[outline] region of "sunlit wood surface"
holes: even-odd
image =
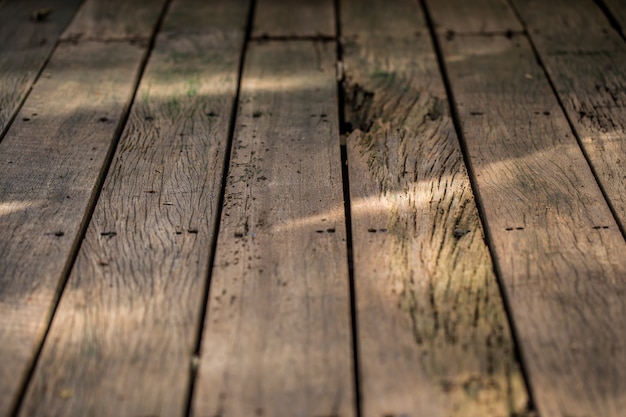
[[[626,5],[617,0],[139,0],[0,0],[0,417],[62,416],[331,417],[623,417],[626,409]]]

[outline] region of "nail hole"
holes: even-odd
[[[106,117],[102,117],[97,120],[100,122],[107,122],[110,120]]]

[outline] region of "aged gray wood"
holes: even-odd
[[[620,416],[626,406],[625,386],[626,374],[625,357],[626,335],[621,329],[626,328],[626,306],[624,277],[626,273],[626,245],[551,89],[524,36],[473,37],[440,38],[472,166],[486,217],[486,224],[503,282],[534,399],[541,416]]]
[[[0,246],[0,340],[12,340],[0,346],[0,415],[6,415],[14,404],[17,395],[41,342],[63,279],[67,272],[95,195],[102,172],[110,155],[112,143],[121,126],[135,88],[139,70],[146,52],[145,47],[130,43],[77,42],[60,44],[57,48],[0,146],[0,202],[2,209],[0,227],[6,232]],[[109,17],[123,20],[125,16]]]
[[[85,0],[76,17],[62,35],[62,39],[71,41],[84,40],[98,40],[102,41],[123,40],[147,40],[151,37],[154,30],[154,24],[158,19],[166,0],[111,0],[107,1],[97,0]]]
[[[241,98],[212,281],[193,410],[196,416],[355,416],[350,327],[350,304],[336,99],[335,44],[304,41],[252,43],[249,47],[242,82]]]
[[[253,37],[318,37],[331,37],[335,36],[334,0],[257,0],[255,10],[255,17],[253,27]]]
[[[56,1],[52,8],[47,0],[13,0],[0,2],[0,141],[5,133],[11,119],[16,113],[36,78],[52,51],[61,33],[72,17],[81,0],[70,0]]]
[[[567,113],[596,172],[599,180],[614,208],[622,227],[626,230],[626,136],[626,76],[624,69],[626,58],[626,44],[618,33],[613,30],[602,11],[592,2],[580,0],[555,0],[550,2],[516,1],[516,5],[530,31],[530,35],[538,50],[548,73],[553,82]]]
[[[220,192],[230,116],[237,86],[239,64],[249,6],[247,1],[219,1],[179,0],[172,5],[173,14],[197,14],[201,9],[212,25],[185,26],[186,33],[183,37],[168,23],[170,30],[160,34],[138,90],[135,102],[74,267],[54,318],[20,415],[107,416],[181,416],[187,404],[192,357],[197,341]],[[200,2],[209,7],[195,9]]]
[[[449,112],[446,95],[435,55],[418,5],[411,1],[395,1],[396,13],[387,16],[398,26],[389,31],[363,23],[365,10],[373,16],[389,11],[384,2],[343,1],[341,10],[344,45],[344,64],[347,119],[355,130],[347,137],[354,253],[354,271],[357,301],[359,358],[363,416],[497,416],[522,415],[526,409],[527,397],[522,376],[514,355],[511,335],[462,156]]]
[[[523,32],[523,27],[508,4],[508,0],[425,0],[432,15],[435,28],[439,33],[447,33],[449,37],[453,34],[503,33],[510,32]]]

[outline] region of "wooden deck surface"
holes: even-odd
[[[626,417],[626,2],[611,0],[0,0],[0,416],[253,417]]]

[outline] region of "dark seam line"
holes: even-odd
[[[529,374],[524,361],[519,342],[520,338],[512,316],[511,305],[502,279],[503,275],[499,265],[499,261],[490,231],[486,223],[487,218],[482,198],[479,193],[475,175],[459,116],[457,111],[457,107],[443,54],[430,12],[425,0],[419,0],[425,15],[430,34],[449,104],[451,116],[461,150],[465,166],[468,172],[469,179],[485,237],[485,242],[490,253],[500,295],[502,298],[507,320],[511,333],[515,357],[520,367],[528,397],[527,412],[536,410],[535,402],[528,377]]]
[[[63,33],[71,23],[81,7],[86,0],[83,0],[75,9],[72,16],[62,30],[60,31],[54,46],[52,48],[37,72],[26,92],[14,110],[13,115],[8,118],[6,126],[0,133],[0,143],[1,143],[9,130],[30,94],[34,85],[36,84],[47,66],[50,60],[60,43],[62,42],[61,37]]]
[[[341,166],[344,204],[344,212],[346,232],[346,242],[349,279],[350,303],[351,327],[353,370],[356,417],[362,417],[362,412],[361,373],[359,363],[360,353],[358,335],[358,322],[356,288],[354,269],[353,246],[350,188],[347,152],[346,144],[340,145],[341,155]],[[338,118],[340,135],[345,135],[347,132],[347,125],[345,119],[345,94],[343,88],[343,73],[337,81]],[[341,65],[343,58],[343,46],[341,42],[341,15],[340,0],[334,0],[335,14],[337,63]]]
[[[611,26],[619,35],[626,42],[626,36],[623,31],[621,24],[620,24],[604,1],[605,0],[594,0],[595,3],[600,9],[604,14]]]
[[[196,388],[197,376],[204,330],[204,325],[209,303],[213,269],[217,251],[217,245],[227,185],[227,181],[230,165],[238,112],[243,74],[246,55],[251,37],[256,4],[256,0],[251,0],[246,23],[244,39],[241,49],[241,53],[238,66],[238,75],[236,91],[231,110],[226,148],[223,162],[222,179],[211,245],[208,263],[208,268],[203,295],[202,305],[198,322],[197,337],[190,367],[188,395],[186,403],[185,416],[191,416],[193,411],[193,398]]]
[[[166,0],[153,31],[151,38],[138,71],[132,96],[122,112],[122,116],[115,132],[101,171],[96,184],[95,190],[88,203],[87,210],[81,222],[67,262],[62,272],[60,281],[56,291],[56,295],[46,329],[23,384],[14,407],[10,415],[17,417],[19,411],[25,398],[30,381],[34,375],[37,364],[40,358],[62,296],[77,258],[89,224],[95,210],[96,204],[100,196],[104,182],[111,165],[114,154],[130,114],[130,110],[135,99],[137,90],[153,48],[156,37],[168,8],[172,0]]]
[[[537,62],[543,71],[553,93],[567,121],[571,131],[577,142],[580,149],[608,207],[624,239],[626,239],[626,225],[622,224],[615,208],[600,180],[600,177],[588,154],[580,136],[569,114],[550,74],[529,31],[525,30],[530,34],[527,37]],[[511,0],[509,0],[510,6],[521,23],[527,29],[526,23],[523,19],[519,11]]]

